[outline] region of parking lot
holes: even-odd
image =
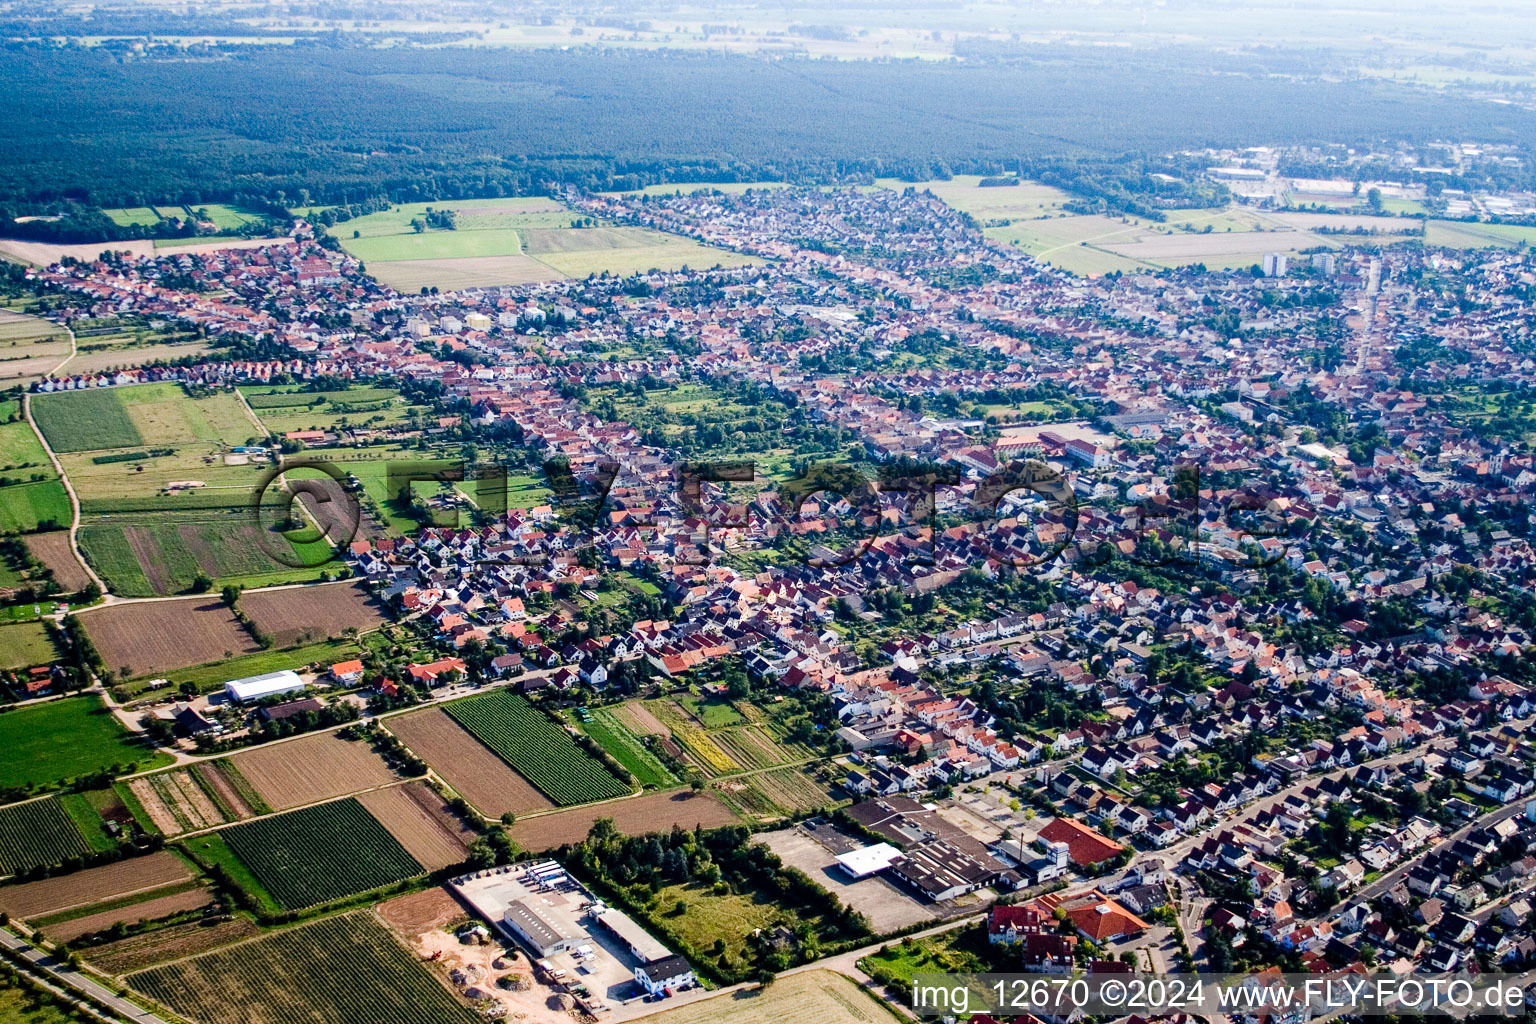
[[[788,865],[800,869],[848,905],[866,916],[875,932],[881,933],[939,919],[945,908],[937,906],[879,875],[852,882],[835,860],[836,854],[867,845],[826,823],[818,825],[808,822],[792,828],[774,831],[763,836],[762,841]]]

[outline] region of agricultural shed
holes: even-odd
[[[292,670],[282,670],[230,681],[225,684],[226,692],[230,699],[238,703],[243,703],[279,694],[302,690],[305,685],[302,679]]]

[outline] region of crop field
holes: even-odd
[[[629,789],[594,757],[577,747],[569,735],[524,698],[505,689],[493,693],[472,697],[445,705],[445,711],[558,805],[570,805],[625,795]]]
[[[57,453],[185,444],[240,444],[257,432],[234,393],[223,391],[192,399],[178,383],[158,383],[36,396],[33,401],[34,415],[52,447]]]
[[[258,928],[249,918],[238,917],[205,927],[201,922],[191,922],[154,930],[88,949],[84,953],[92,966],[109,976],[118,977],[168,962],[198,955],[261,934]]]
[[[51,571],[55,580],[66,593],[77,592],[89,584],[90,580],[76,558],[70,546],[68,533],[63,531],[30,535],[25,542],[31,553]]]
[[[0,788],[30,785],[49,785],[83,774],[136,764],[143,770],[171,762],[170,756],[146,748],[107,711],[98,696],[75,696],[0,712],[0,762]]]
[[[387,719],[387,728],[418,756],[428,763],[440,777],[483,815],[494,819],[509,811],[519,815],[552,807],[551,802],[531,784],[438,707]]]
[[[1494,224],[1432,220],[1427,223],[1427,232],[1424,240],[1427,245],[1452,248],[1513,248],[1522,243],[1536,243],[1536,227],[1517,225]]]
[[[221,600],[214,596],[202,599],[116,605],[81,613],[80,620],[108,668],[124,678],[157,674],[259,651],[260,647]]]
[[[411,204],[336,225],[332,230],[348,252],[365,261],[371,274],[397,290],[411,292],[427,286],[448,290],[584,276],[593,273],[627,274],[650,269],[674,270],[684,267],[734,266],[761,261],[648,229],[623,227],[573,227],[578,218],[558,203],[541,198],[440,202],[438,208],[455,210],[456,229],[413,230],[410,221],[425,216],[430,204]]]
[[[263,462],[227,457],[216,443],[202,442],[177,446],[134,447],[112,455],[71,453],[60,456],[60,461],[82,501],[82,510],[87,513],[108,513],[116,511],[186,511],[198,507],[248,508],[267,465]],[[172,493],[172,484],[180,485]]]
[[[714,794],[709,792],[695,793],[686,789],[680,791],[655,792],[602,804],[519,818],[509,832],[513,841],[526,850],[536,852],[554,849],[563,844],[578,842],[586,836],[594,822],[602,818],[612,819],[619,830],[628,834],[642,834],[668,831],[675,825],[688,829],[702,826],[707,829],[741,822],[734,812]]]
[[[848,977],[832,971],[819,970],[786,976],[765,989],[750,989],[717,996],[640,1018],[637,1024],[801,1024],[807,1020],[832,1024],[894,1024],[898,1019],[873,996]]]
[[[931,181],[914,184],[894,179],[880,179],[876,182],[883,187],[899,191],[910,187],[930,192],[949,206],[971,215],[981,222],[1009,219],[1036,219],[1057,214],[1073,196],[1054,187],[1023,179],[1015,186],[980,187],[980,175],[958,175],[947,181]]]
[[[0,487],[0,534],[13,533],[28,533],[39,530],[56,529],[70,524],[72,512],[67,493],[57,478],[43,481],[23,483]],[[50,478],[54,476],[51,468],[45,472]]]
[[[195,877],[185,862],[169,851],[160,851],[148,855],[47,879],[0,888],[0,908],[16,920],[28,920],[57,915],[191,881]]]
[[[306,804],[359,792],[396,781],[397,777],[365,742],[340,739],[334,733],[324,732],[254,748],[231,755],[229,760],[262,800],[274,810],[280,811]]]
[[[71,353],[68,338],[63,328],[49,321],[8,310],[0,310],[0,388],[29,385],[51,371]]]
[[[646,747],[610,709],[597,709],[592,714],[593,720],[583,725],[583,730],[630,772],[641,785],[662,788],[676,784],[678,780],[660,759]]]
[[[567,277],[578,278],[605,273],[621,276],[653,270],[672,271],[688,268],[697,270],[760,264],[759,258],[701,244],[691,239],[668,235],[642,228],[616,228],[601,247],[586,245],[580,248],[548,249],[532,254]],[[573,233],[584,234],[598,229],[571,229]]]
[[[702,192],[716,191],[730,195],[735,195],[758,189],[775,190],[790,187],[786,182],[761,181],[757,182],[690,182],[649,185],[639,189],[620,191],[608,194],[632,196],[639,195],[657,196],[690,195]]]
[[[709,777],[741,771],[743,767],[721,748],[707,732],[695,726],[680,723],[673,726],[671,732],[672,737],[685,751],[689,760]]]
[[[249,593],[241,597],[240,607],[262,631],[272,636],[279,646],[288,646],[338,636],[351,627],[363,633],[376,628],[388,620],[387,614],[362,583],[346,583],[298,589]]]
[[[766,818],[774,818],[833,806],[842,802],[828,792],[825,788],[796,768],[786,767],[716,783],[715,787],[730,802],[737,806],[745,815]]]
[[[0,670],[16,670],[51,664],[59,657],[43,623],[37,620],[0,626]]]
[[[162,219],[155,209],[147,206],[142,207],[106,209],[102,212],[120,226],[147,225],[152,225],[157,223]]]
[[[334,430],[350,428],[376,429],[406,425],[413,413],[425,413],[427,408],[410,404],[396,389],[358,385],[344,391],[308,392],[295,385],[255,385],[240,388],[258,417],[269,430],[278,434],[302,430]]]
[[[113,516],[111,522],[98,520],[83,524],[78,539],[87,559],[113,592],[126,597],[165,596],[188,592],[201,572],[213,580],[215,590],[230,582],[253,587],[311,580],[320,575],[321,567],[290,566],[268,554],[265,544],[292,552],[296,561],[305,556],[305,545],[295,542],[301,533],[284,534],[262,529],[242,512],[201,512],[203,518],[189,519],[179,513],[143,512]]]
[[[380,282],[402,293],[417,293],[423,288],[435,288],[445,291],[528,284],[561,279],[563,275],[551,267],[525,255],[422,260],[417,259],[368,263],[368,273]]]
[[[784,764],[792,758],[777,742],[762,729],[756,726],[740,727],[712,733],[710,738],[737,763],[749,769],[767,768]]]
[[[199,1024],[287,1024],[298,1021],[366,1021],[370,1024],[472,1024],[481,1019],[468,1009],[367,911],[328,918],[129,976],[129,985]]]
[[[142,366],[157,361],[166,361],[206,355],[212,348],[204,341],[194,339],[185,341],[139,342],[130,341],[113,344],[95,344],[83,347],[65,368],[65,373],[100,373],[126,367]]]
[[[48,937],[53,942],[69,942],[81,936],[107,930],[118,924],[130,925],[146,921],[155,921],[189,911],[201,909],[213,902],[213,893],[207,886],[194,885],[175,892],[171,892],[88,914],[70,917],[64,920],[40,922]]]
[[[248,223],[259,222],[261,218],[251,215],[230,204],[205,204],[194,208],[194,212],[205,215],[222,231],[237,231]]]
[[[144,440],[120,396],[119,389],[98,389],[88,391],[34,396],[31,403],[34,417],[54,452],[70,452],[103,449],[128,448],[142,445]]]
[[[125,783],[158,830],[168,836],[245,819],[267,808],[228,759],[201,762],[181,769],[136,778]]]
[[[90,852],[90,847],[71,818],[55,797],[0,808],[0,874],[12,874],[34,868],[52,865]]]
[[[422,874],[422,868],[401,845],[356,799],[346,799],[259,819],[223,830],[219,836],[282,908],[303,909],[398,882]]]
[[[378,820],[412,857],[430,872],[462,863],[467,856],[469,843],[474,840],[476,834],[461,823],[444,800],[424,782],[416,781],[402,785],[375,790],[358,796],[359,803]]]

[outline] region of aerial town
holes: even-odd
[[[458,226],[402,229],[431,240],[482,216],[569,218],[561,232],[649,232],[688,246],[695,263],[455,288],[390,286],[337,208],[295,210],[283,234],[185,249],[69,246],[7,278],[12,307],[69,334],[57,370],[27,372],[4,425],[42,448],[3,489],[58,486],[63,506],[6,540],[11,606],[0,736],[27,746],[41,767],[0,770],[0,935],[100,1018],[231,1020],[213,977],[282,1017],[308,1000],[383,1019],[630,1020],[752,988],[844,1000],[843,1020],[906,1019],[915,973],[1517,973],[1536,964],[1536,669],[1532,663],[1536,261],[1525,238],[1437,244],[1430,231],[1530,212],[1529,196],[1281,177],[1274,150],[1211,152],[1208,178],[1232,186],[1229,220],[1300,206],[1285,230],[1169,234],[1167,245],[1224,242],[1176,265],[1071,273],[950,197],[961,183],[583,191],[456,210]],[[332,992],[333,959],[365,951],[386,992]],[[1007,177],[965,183],[972,201],[1038,186]],[[1421,206],[1388,231],[1388,201]],[[1310,195],[1365,212],[1311,212]]]

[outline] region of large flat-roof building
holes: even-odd
[[[587,941],[589,937],[584,933],[566,926],[557,918],[551,915],[544,915],[524,900],[514,899],[508,903],[501,920],[501,924],[541,957],[573,949]]]
[[[293,670],[282,670],[225,682],[226,695],[237,704],[280,694],[303,690],[306,684]]]
[[[869,877],[889,867],[893,861],[902,856],[902,851],[890,843],[878,843],[836,855],[835,860],[852,879],[857,880]]]
[[[669,949],[653,937],[627,915],[613,908],[604,908],[600,912],[594,911],[595,919],[622,943],[634,958],[643,963],[659,960],[672,954]]]

